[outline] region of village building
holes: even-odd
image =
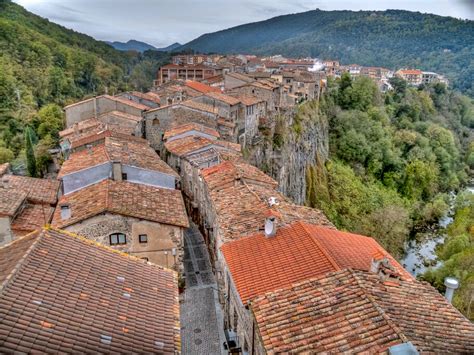
[[[97,118],[101,115],[112,111],[116,111],[135,116],[141,117],[144,112],[150,109],[150,107],[126,98],[107,95],[102,95],[96,97],[78,102],[64,107],[66,119],[66,128],[70,128],[76,123],[93,118]]]
[[[116,251],[67,232],[51,229],[46,229],[22,237],[0,248],[0,347],[4,353],[157,353],[177,354],[181,351],[179,303],[178,298],[178,276],[175,272]]]
[[[227,95],[235,95],[254,96],[265,101],[266,103],[266,110],[269,112],[273,112],[278,111],[282,104],[286,102],[286,98],[284,96],[284,92],[281,84],[273,80],[267,79],[260,79],[262,80],[255,81],[245,84],[241,86],[235,87],[226,91]]]
[[[222,68],[216,65],[194,64],[168,64],[161,67],[158,73],[158,77],[153,86],[158,86],[164,83],[177,79],[198,81],[221,74],[223,72]]]
[[[421,70],[409,69],[401,69],[396,72],[395,75],[405,80],[411,85],[415,86],[419,86],[422,82],[422,72]]]
[[[58,177],[62,182],[63,193],[68,194],[100,181],[111,178],[118,181],[126,181],[169,189],[175,189],[179,182],[179,176],[168,166],[164,163],[150,146],[146,140],[134,137],[111,135],[104,138],[104,143],[93,146],[86,145],[86,149],[79,149],[71,154],[61,167]]]
[[[391,354],[446,353],[472,353],[474,349],[474,325],[453,307],[436,289],[424,282],[404,279],[388,280],[374,272],[349,269],[344,269],[309,279],[265,294],[254,299],[250,305],[255,328],[253,354],[280,353],[294,352],[301,353],[387,353]]]
[[[149,111],[145,114],[145,131],[146,137],[153,149],[163,155],[164,146],[164,142],[163,138],[166,131],[181,125],[191,123],[197,123],[217,130],[219,116],[217,107],[199,102],[189,100],[180,103],[165,106]]]
[[[220,74],[215,76],[204,79],[200,82],[212,87],[217,88],[222,92],[224,91],[225,84],[224,80],[224,75]]]
[[[338,352],[382,352],[393,346],[410,341],[420,350],[448,352],[450,344],[442,344],[444,337],[442,333],[431,332],[430,318],[440,312],[451,315],[443,320],[445,325],[450,324],[453,316],[459,331],[466,331],[474,327],[447,302],[436,290],[417,281],[372,238],[335,230],[301,221],[281,228],[278,213],[270,213],[267,218],[264,231],[226,244],[221,247],[225,273],[225,320],[229,335],[234,334],[234,344],[245,352],[259,354],[293,351]],[[391,320],[384,317],[383,306],[393,308],[393,304],[419,316],[420,325],[397,315],[398,311],[385,310]],[[448,335],[453,341],[460,340],[456,345],[459,349],[467,350],[474,333],[456,336],[456,330],[450,330]],[[417,290],[427,297],[425,301],[411,301]],[[428,332],[434,336],[426,341],[423,332]],[[405,337],[393,330],[402,327]],[[342,289],[344,296],[335,297],[338,289]],[[358,323],[357,328],[351,327],[352,322]],[[376,294],[385,289],[384,296]],[[387,299],[392,299],[397,302],[386,303]],[[359,283],[355,275],[362,275]],[[365,294],[372,291],[374,298]],[[355,277],[347,284],[347,278]],[[439,322],[443,317],[435,316]],[[416,306],[405,305],[411,303]]]
[[[131,92],[126,92],[116,95],[116,97],[120,97],[147,106],[151,108],[155,108],[160,106],[161,102],[160,98],[155,95],[152,93],[145,93],[134,91],[129,91]]]
[[[0,245],[7,243],[19,237],[41,228],[45,225],[51,222],[54,209],[57,203],[60,192],[60,183],[55,180],[34,178],[22,176],[13,175],[7,172],[1,176],[0,195]]]
[[[229,90],[255,81],[256,80],[248,75],[240,73],[226,73],[224,76],[224,86],[225,90]]]
[[[448,80],[443,76],[439,74],[433,72],[429,72],[423,71],[422,74],[422,84],[429,85],[427,84],[441,83],[447,85],[448,85]]]
[[[53,217],[52,226],[73,232],[99,243],[130,254],[168,268],[181,272],[182,268],[183,248],[183,230],[188,227],[187,217],[180,191],[124,181],[118,181],[107,179],[62,196],[59,201]]]

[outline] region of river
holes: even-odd
[[[405,269],[415,276],[425,272],[429,267],[438,268],[442,263],[437,258],[436,251],[436,247],[444,242],[446,236],[445,232],[446,228],[452,221],[452,210],[456,196],[454,193],[450,201],[451,207],[448,213],[441,219],[437,225],[432,227],[429,231],[422,233],[416,239],[412,239],[405,244],[405,256],[400,260]],[[474,185],[469,185],[466,189],[472,193],[474,193]]]

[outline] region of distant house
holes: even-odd
[[[102,95],[75,103],[64,107],[66,118],[66,128],[70,128],[76,123],[92,118],[97,118],[101,115],[113,111],[118,111],[127,114],[141,117],[144,112],[150,109],[150,107],[126,98],[107,95]]]
[[[135,353],[147,353],[176,354],[181,351],[178,291],[178,277],[175,272],[116,251],[67,232],[53,229],[45,229],[22,237],[0,248],[0,347],[3,353],[112,353],[116,354]]]
[[[177,79],[198,81],[221,74],[223,69],[216,65],[194,64],[169,64],[161,67],[159,71],[157,81],[155,84],[155,86]]]
[[[395,75],[407,81],[410,85],[417,86],[421,84],[422,84],[422,72],[421,70],[411,69],[401,69],[396,72]]]

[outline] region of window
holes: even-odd
[[[145,234],[140,234],[139,237],[139,243],[147,243],[147,235]]]
[[[121,233],[114,233],[109,236],[110,240],[110,245],[121,245],[126,244],[126,238],[125,234]]]
[[[127,180],[127,173],[122,173],[122,180]]]
[[[160,120],[157,118],[155,118],[152,122],[153,126],[159,126],[160,124]]]

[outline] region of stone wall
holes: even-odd
[[[124,245],[111,246],[113,248],[140,258],[146,258],[153,263],[182,272],[183,248],[183,230],[179,227],[147,221],[115,214],[107,213],[95,216],[66,228],[66,230],[70,231],[104,245],[110,246],[109,234],[115,233],[125,233],[127,243]],[[139,234],[147,234],[148,243],[139,243]]]

